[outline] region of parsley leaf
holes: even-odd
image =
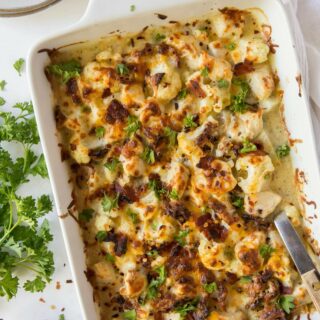
[[[73,59],[68,61],[57,64],[52,64],[48,66],[47,65],[46,71],[50,74],[54,75],[62,80],[63,83],[65,83],[72,78],[77,77],[80,75],[82,69],[81,65],[79,61]]]
[[[164,130],[164,135],[168,138],[169,142],[169,147],[171,147],[175,146],[177,138],[177,135],[178,133],[169,127],[165,127]]]
[[[205,66],[201,71],[201,76],[204,77],[208,77],[209,73],[209,71],[208,67]]]
[[[105,128],[103,127],[96,127],[95,130],[95,134],[98,139],[99,137],[99,139],[104,137],[105,133]]]
[[[231,102],[230,108],[231,112],[236,112],[243,113],[247,110],[247,106],[245,102],[247,96],[249,92],[249,86],[247,82],[241,80],[237,80],[237,79],[233,81],[233,85],[234,84],[241,87],[238,94],[232,97]]]
[[[130,5],[130,11],[133,12],[135,11],[136,7],[135,5]]]
[[[116,72],[120,75],[127,75],[129,74],[129,70],[127,66],[125,64],[121,63],[119,64],[117,64],[116,68]]]
[[[26,61],[22,58],[19,58],[13,65],[14,69],[18,72],[19,76],[21,76],[23,66],[25,62]]]
[[[189,312],[196,310],[197,306],[199,302],[199,299],[197,298],[188,302],[183,305],[179,306],[175,309],[175,313],[176,312],[180,314],[180,319],[184,319]]]
[[[263,244],[261,247],[260,245],[259,252],[261,256],[264,260],[268,260],[273,252],[275,251],[275,249],[271,247],[271,246],[267,244]]]
[[[128,119],[128,123],[126,127],[125,126],[125,131],[127,136],[130,137],[136,133],[136,131],[140,129],[141,125],[141,124],[137,117],[132,115],[129,115]]]
[[[172,189],[169,194],[169,197],[172,199],[177,200],[179,199],[179,195],[177,190],[176,189]]]
[[[192,115],[187,115],[183,120],[183,124],[185,128],[193,128],[197,127],[197,123],[195,122],[194,121],[194,116]]]
[[[179,244],[179,245],[183,247],[184,246],[186,245],[186,238],[190,232],[189,228],[184,230],[180,230],[179,232],[174,238]]]
[[[122,313],[122,318],[125,320],[136,320],[136,313],[135,309],[131,309],[133,310],[128,310]]]
[[[114,263],[115,261],[115,257],[109,253],[106,253],[106,257],[105,255],[106,260],[110,262],[110,263]]]
[[[178,101],[179,100],[181,100],[185,99],[188,93],[188,92],[187,88],[184,88],[180,90],[177,96]]]
[[[79,220],[82,221],[87,222],[91,220],[93,216],[94,212],[94,210],[90,208],[87,208],[83,210],[79,213]]]
[[[155,155],[153,149],[152,149],[147,146],[146,148],[145,146],[143,153],[142,152],[141,157],[146,163],[151,164],[155,163]]]
[[[225,46],[226,49],[230,51],[231,51],[235,50],[236,46],[236,44],[232,42],[226,45]]]
[[[7,83],[5,80],[1,80],[0,83],[0,90],[3,91],[4,90]]]
[[[237,208],[239,209],[243,209],[244,205],[244,199],[241,197],[236,195],[232,195],[231,197],[232,205]]]
[[[216,291],[217,289],[217,284],[214,282],[210,283],[207,283],[203,285],[204,290],[208,293],[210,294]]]
[[[0,296],[7,296],[8,300],[10,299],[17,294],[18,286],[18,279],[17,277],[13,277],[11,273],[8,271],[1,277],[0,278]]]
[[[155,257],[159,255],[158,251],[154,249],[155,250],[153,250],[147,252],[147,256],[151,257]]]
[[[160,197],[168,192],[163,188],[162,187],[160,182],[154,179],[151,179],[148,184],[148,187],[152,190],[154,191],[156,197],[159,199],[162,198]]]
[[[2,97],[0,97],[0,106],[3,106],[6,102],[6,100]]]
[[[227,88],[229,87],[229,83],[228,81],[224,79],[221,79],[217,81],[217,84],[218,88],[222,89],[223,88]]]
[[[98,242],[100,242],[104,241],[105,237],[106,239],[107,233],[106,231],[98,231],[95,237]]]
[[[119,194],[118,193],[115,197],[111,197],[107,195],[104,196],[102,201],[102,205],[103,209],[105,212],[109,212],[113,209],[118,207]]]
[[[105,167],[112,172],[115,172],[117,169],[121,164],[121,162],[116,158],[112,158],[112,159],[108,161],[108,162],[104,164]]]
[[[154,40],[157,42],[159,42],[165,39],[167,37],[163,34],[158,33],[154,36]]]
[[[59,316],[59,320],[65,320],[65,318],[64,314],[60,314]]]
[[[286,144],[282,145],[281,145],[276,148],[276,153],[279,158],[282,158],[288,156],[290,152],[290,147]]]
[[[286,296],[281,296],[278,300],[278,304],[280,308],[284,310],[287,314],[290,314],[293,309],[295,308],[294,297],[289,295],[284,295]]]
[[[31,280],[26,281],[24,285],[24,289],[27,291],[34,292],[42,292],[44,289],[46,284],[45,283],[40,276],[37,276],[34,280],[30,281]]]
[[[243,146],[240,150],[239,152],[242,154],[252,152],[257,150],[257,149],[256,145],[252,143],[247,139],[246,138],[243,142]]]
[[[129,209],[126,212],[126,213],[130,218],[134,224],[137,224],[139,221],[139,217],[137,213]]]
[[[252,277],[250,276],[242,276],[239,281],[240,284],[246,284],[251,282],[252,281]]]
[[[161,285],[164,284],[164,283],[166,279],[166,271],[164,266],[162,266],[155,269],[156,274],[157,273],[158,273],[158,277],[154,279],[152,279],[148,286],[147,290],[147,294],[146,296],[147,300],[156,298],[158,294],[158,290]]]

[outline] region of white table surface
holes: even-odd
[[[26,101],[30,99],[25,72],[20,78],[11,65],[20,57],[26,58],[29,49],[32,43],[77,21],[85,10],[88,0],[63,0],[46,10],[32,15],[14,18],[0,18],[0,81],[4,79],[8,83],[4,92],[0,92],[0,96],[4,97],[7,102],[5,108],[8,108],[18,101]],[[0,298],[0,320],[59,320],[59,315],[64,314],[66,320],[82,320],[73,282],[67,285],[66,280],[72,279],[61,234],[59,223],[55,211],[48,216],[54,236],[51,248],[54,252],[55,264],[55,272],[52,283],[41,293],[33,294],[20,290],[18,295],[9,302]],[[298,0],[299,6],[299,19],[302,23],[302,28],[307,31],[313,16],[310,12],[320,12],[320,0]],[[27,192],[36,196],[42,193],[51,193],[49,181],[34,179],[23,192]],[[319,33],[315,32],[311,35],[308,31],[307,40],[317,47],[320,43]],[[57,281],[61,283],[61,289],[56,288]],[[315,17],[318,24],[320,17]],[[46,302],[40,302],[40,297]]]

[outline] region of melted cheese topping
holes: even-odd
[[[64,157],[68,159],[74,191],[74,201],[86,246],[88,277],[94,288],[95,296],[101,311],[101,319],[130,319],[122,314],[130,309],[137,319],[183,319],[188,313],[189,319],[271,319],[275,312],[277,320],[287,317],[276,303],[282,295],[290,293],[294,297],[297,309],[300,301],[308,302],[307,294],[270,219],[273,213],[285,209],[296,226],[301,225],[298,206],[293,185],[293,172],[289,158],[278,159],[274,150],[278,145],[287,141],[279,113],[281,92],[277,86],[277,78],[270,62],[270,42],[253,10],[223,9],[206,17],[185,23],[176,22],[164,27],[150,27],[137,34],[112,35],[95,44],[55,51],[51,54],[52,64],[64,62],[73,58],[81,59],[82,72],[65,83],[52,74],[48,74],[56,99],[56,119]]]

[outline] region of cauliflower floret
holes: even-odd
[[[74,160],[79,164],[85,164],[89,163],[91,159],[89,155],[89,148],[85,146],[81,143],[80,142],[76,144],[72,143],[70,144],[75,146],[75,150],[71,149],[71,151],[70,153]]]
[[[264,100],[270,97],[275,87],[273,76],[272,72],[268,64],[263,64],[255,67],[255,71],[252,72],[247,74],[247,79],[252,92],[260,101]]]
[[[274,171],[274,167],[272,163],[271,158],[267,155],[262,155],[254,153],[250,153],[239,158],[236,163],[236,168],[238,172],[239,180],[238,184],[242,189],[246,193],[257,193],[264,190],[263,189],[267,186],[270,181],[271,176],[270,174]]]
[[[124,279],[124,286],[120,288],[119,292],[120,292],[121,295],[131,299],[139,296],[147,286],[147,280],[145,275],[135,270],[130,270],[125,274]]]
[[[126,143],[122,149],[119,159],[121,161],[125,175],[137,177],[142,175],[144,173],[145,169],[145,164],[140,155],[143,153],[144,149],[143,145],[138,139],[134,138],[134,139],[130,140]]]
[[[259,270],[263,264],[263,258],[259,253],[259,249],[261,245],[265,243],[266,238],[265,234],[259,231],[256,231],[247,236],[235,245],[235,256],[240,263],[242,268],[239,268],[239,275],[247,275],[259,271]]]
[[[213,311],[211,312],[208,318],[208,320],[246,320],[248,319],[246,315],[241,311],[239,310],[240,311],[232,312],[223,312],[217,313],[219,312]]]
[[[93,269],[96,275],[98,281],[105,284],[114,282],[116,278],[115,272],[113,267],[111,263],[106,261],[102,261],[95,264],[94,263]]]
[[[226,132],[227,136],[233,140],[237,142],[241,142],[247,139],[251,140],[258,136],[263,129],[262,111],[260,108],[257,112],[253,112],[249,111],[242,113],[235,113],[235,114],[228,112],[224,112],[224,117]]]
[[[263,191],[265,192],[260,192],[258,193],[245,195],[244,202],[244,207],[246,212],[251,215],[257,217],[264,219],[265,218],[274,211],[277,206],[281,201],[281,196],[271,191]]]

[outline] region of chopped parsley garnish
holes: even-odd
[[[99,137],[99,139],[104,137],[105,133],[105,128],[103,127],[99,127],[95,128],[95,134],[98,139]]]
[[[275,252],[275,249],[271,246],[267,244],[263,244],[259,249],[259,253],[264,260],[268,260],[273,252]]]
[[[152,250],[147,252],[147,256],[151,257],[155,257],[159,255],[158,251],[156,250]]]
[[[293,309],[295,308],[294,297],[289,295],[285,295],[280,297],[277,302],[278,306],[282,309],[288,314],[290,314]]]
[[[148,184],[148,186],[153,192],[154,190],[155,196],[159,199],[160,199],[162,195],[166,194],[167,192],[163,187],[162,189],[161,183],[154,179],[151,179]]]
[[[127,126],[125,127],[125,131],[128,137],[130,137],[135,134],[137,130],[141,127],[141,124],[139,120],[136,116],[130,115],[129,114]]]
[[[221,79],[217,81],[217,84],[218,88],[222,89],[223,88],[228,88],[230,84],[228,83],[230,82],[224,79]]]
[[[250,140],[246,139],[243,141],[243,145],[239,152],[242,154],[256,151],[257,150],[257,146],[249,141]]]
[[[239,281],[240,284],[246,284],[251,282],[252,281],[252,277],[250,276],[242,276]]]
[[[88,222],[93,217],[94,211],[94,210],[90,208],[87,208],[83,210],[79,213],[79,220],[82,221]]]
[[[237,208],[239,209],[243,209],[244,205],[244,199],[242,197],[234,195],[231,196],[232,205]]]
[[[167,37],[163,34],[158,33],[154,36],[154,40],[157,42],[159,42],[165,39]]]
[[[199,302],[199,298],[197,298],[191,301],[186,303],[186,304],[179,306],[175,309],[175,313],[176,312],[180,314],[180,319],[184,319],[187,315],[190,312],[196,310],[197,306]]]
[[[177,99],[180,100],[185,99],[188,93],[188,92],[187,88],[184,88],[180,90],[177,96]]]
[[[136,7],[135,5],[130,5],[130,11],[133,12],[135,11]]]
[[[113,159],[109,159],[107,163],[104,164],[104,165],[109,171],[114,172],[121,166],[121,162],[116,158],[111,158]]]
[[[169,194],[169,197],[172,199],[177,200],[179,199],[179,195],[177,190],[176,189],[172,189]]]
[[[210,294],[216,291],[217,289],[217,284],[214,282],[210,283],[207,283],[203,285],[204,290],[208,293]]]
[[[178,133],[169,127],[165,127],[164,130],[164,135],[168,138],[169,142],[169,147],[171,147],[175,146],[177,139],[177,135]]]
[[[92,111],[90,106],[85,105],[81,105],[80,109],[81,107],[81,112],[85,113],[89,114],[87,113],[91,113],[91,111]]]
[[[60,314],[59,316],[59,320],[65,320],[65,318],[64,314]]]
[[[197,127],[197,123],[195,122],[194,121],[194,116],[192,115],[187,115],[183,120],[183,124],[185,128],[193,128]]]
[[[236,46],[236,44],[232,42],[226,45],[225,46],[226,49],[230,51],[231,51],[235,50]]]
[[[146,163],[150,164],[153,164],[155,161],[155,157],[154,150],[152,149],[147,146],[144,149],[143,154],[142,152],[141,157]]]
[[[245,102],[246,99],[249,92],[249,86],[247,82],[240,80],[236,79],[234,80],[233,81],[233,85],[234,84],[241,87],[240,88],[238,94],[232,97],[231,102],[230,108],[231,112],[235,112],[244,113],[247,109],[248,108]]]
[[[190,232],[189,228],[184,230],[180,230],[179,232],[174,238],[179,244],[181,246],[185,246],[186,244],[186,238]]]
[[[278,158],[282,158],[288,156],[290,152],[290,147],[286,144],[279,146],[276,148],[276,153],[278,157]]]
[[[135,309],[131,309],[133,310],[129,310],[122,313],[122,318],[125,320],[136,320],[136,315],[137,317]]]
[[[0,83],[0,89],[2,92],[5,88],[6,84],[7,84],[5,80],[1,80]]]
[[[95,238],[96,238],[97,241],[100,242],[104,241],[105,237],[106,239],[107,233],[108,232],[101,230],[103,231],[98,231]]]
[[[147,300],[156,298],[158,294],[158,290],[161,285],[165,283],[166,277],[166,271],[164,266],[161,266],[154,270],[157,274],[158,272],[158,277],[154,279],[152,279],[148,286],[147,291],[146,298]]]
[[[129,70],[128,68],[125,64],[119,63],[121,64],[117,64],[116,68],[116,72],[120,75],[127,75],[129,74]]]
[[[72,78],[77,77],[80,75],[82,68],[80,62],[76,60],[71,60],[57,64],[53,64],[49,65],[46,69],[50,74],[54,75],[62,80],[63,83],[65,83]]]
[[[4,98],[0,97],[0,106],[3,106],[6,102]]]
[[[14,68],[18,73],[20,77],[22,73],[22,69],[24,65],[25,61],[23,58],[19,58],[13,65]]]
[[[129,209],[126,212],[127,214],[135,225],[136,224],[139,222],[139,217],[137,213]]]
[[[115,261],[115,257],[109,253],[106,253],[106,257],[105,255],[106,260],[110,262],[110,263],[114,263]]]
[[[113,209],[118,207],[119,194],[118,193],[115,197],[111,197],[107,195],[104,196],[102,200],[102,207],[105,212],[109,212]]]
[[[17,116],[10,112],[0,111],[1,124],[0,129],[0,242],[0,297],[6,296],[8,300],[17,294],[19,287],[23,287],[26,291],[35,292],[43,291],[46,283],[50,282],[54,269],[53,255],[48,246],[54,237],[50,233],[48,220],[44,219],[40,225],[38,219],[43,217],[52,210],[52,203],[48,195],[42,195],[37,198],[22,195],[18,192],[22,186],[27,190],[26,185],[31,175],[37,175],[47,179],[47,172],[43,156],[35,153],[34,148],[39,142],[39,137],[33,111],[32,102],[23,102],[12,106],[19,111]],[[8,150],[4,149],[4,141],[6,146],[13,142],[16,147],[19,143],[19,148],[23,149],[23,154],[13,158]],[[29,271],[33,279],[25,281],[22,285],[19,276],[24,271]]]
[[[206,77],[208,77],[209,73],[209,71],[208,67],[205,66],[201,71],[201,76]]]

